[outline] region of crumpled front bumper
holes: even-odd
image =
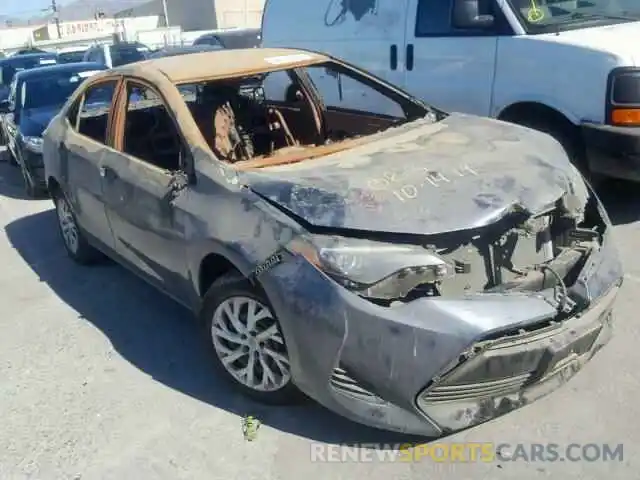
[[[527,404],[557,388],[575,374],[611,338],[612,308],[622,280],[622,268],[608,234],[602,247],[592,254],[575,285],[576,291],[590,302],[589,308],[562,322],[551,322],[558,312],[538,294],[480,294],[460,299],[437,297],[420,299],[393,307],[378,306],[347,291],[326,277],[300,257],[292,257],[265,274],[262,283],[280,320],[289,352],[293,378],[302,391],[336,413],[369,426],[423,436],[434,437],[484,422]]]

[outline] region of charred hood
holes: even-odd
[[[492,224],[514,212],[537,213],[546,209],[566,193],[578,189],[577,195],[586,198],[585,187],[560,145],[549,136],[521,127],[494,120],[459,114],[455,114],[438,123],[420,120],[372,136],[371,141],[357,147],[321,158],[308,160],[292,165],[270,167],[243,173],[241,181],[266,200],[313,227],[404,234],[430,235],[473,229]]]

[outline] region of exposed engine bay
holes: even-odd
[[[527,213],[515,211],[479,234],[457,242],[453,246],[437,245],[428,246],[442,258],[453,265],[456,275],[431,285],[422,285],[412,292],[409,298],[420,296],[459,296],[466,293],[476,293],[499,294],[521,292],[544,292],[545,299],[567,315],[588,306],[588,301],[571,288],[578,279],[578,275],[592,253],[600,248],[606,227],[593,199],[588,202],[584,211],[569,207],[570,196],[566,195],[543,212],[527,217]]]

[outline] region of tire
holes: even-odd
[[[77,263],[81,265],[92,265],[99,262],[103,257],[102,253],[89,244],[86,238],[79,227],[74,213],[70,204],[63,193],[59,191],[52,192],[58,223],[59,229],[65,249],[69,257]]]
[[[205,295],[200,316],[205,338],[212,355],[216,371],[242,393],[262,403],[274,405],[287,405],[299,403],[305,398],[292,381],[287,350],[279,323],[264,293],[239,274],[234,272],[218,279],[212,284]],[[247,307],[266,316],[256,323],[254,328],[247,330]],[[249,383],[251,379],[246,369],[252,359],[256,368],[251,370],[253,374],[253,386]],[[265,374],[265,366],[271,373],[271,378]],[[265,335],[265,340],[260,342],[260,334]],[[261,381],[268,380],[262,387]],[[234,316],[234,303],[237,308]],[[272,335],[266,336],[269,331]]]

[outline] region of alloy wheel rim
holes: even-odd
[[[214,348],[222,364],[229,374],[246,387],[259,392],[272,392],[284,388],[291,379],[289,362],[283,337],[276,319],[269,308],[253,298],[238,296],[234,296],[223,301],[214,311],[211,332]]]
[[[68,203],[65,198],[59,198],[57,204],[57,209],[59,224],[65,244],[72,253],[77,253],[79,246],[79,235],[74,216]]]

